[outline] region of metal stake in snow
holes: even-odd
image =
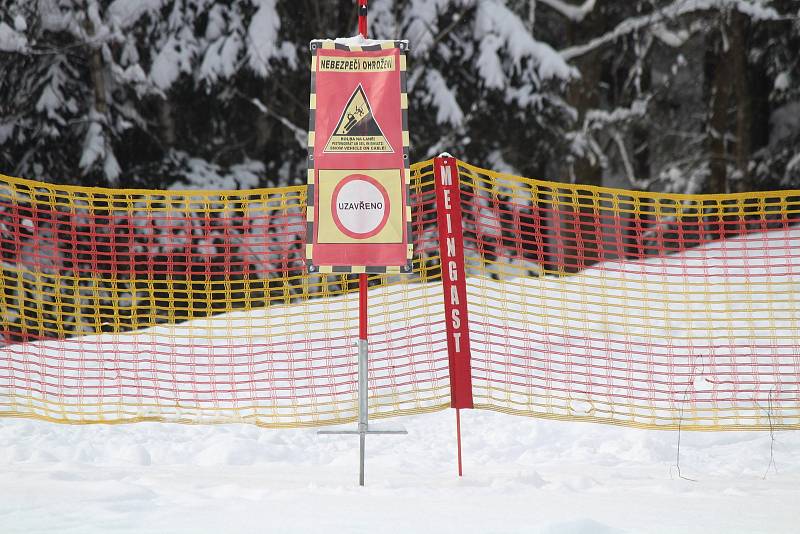
[[[367,313],[368,287],[367,275],[362,272],[359,276],[359,327],[358,354],[358,430],[324,430],[317,433],[322,434],[358,434],[360,443],[359,448],[359,482],[360,486],[365,486],[365,438],[367,434],[407,434],[406,430],[402,428],[370,429],[368,419],[368,317]],[[358,14],[359,18],[359,32],[363,38],[367,38],[367,0],[359,0]]]
[[[322,434],[358,434],[360,439],[359,452],[359,485],[365,486],[365,438],[367,434],[407,434],[406,430],[401,427],[393,428],[370,429],[368,421],[368,338],[367,329],[368,325],[367,314],[367,274],[359,274],[359,329],[358,352],[358,430],[323,430],[317,433]]]

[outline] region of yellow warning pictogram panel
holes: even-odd
[[[324,152],[331,153],[350,153],[354,152],[365,153],[390,153],[394,151],[383,133],[373,114],[366,94],[361,84],[359,84],[349,99],[332,134],[325,147]]]

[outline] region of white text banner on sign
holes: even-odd
[[[410,184],[406,79],[407,41],[367,41],[357,44],[328,40],[311,41],[311,85],[309,143],[308,199],[306,261],[311,272],[357,272],[378,273],[411,271],[411,229],[409,195]]]

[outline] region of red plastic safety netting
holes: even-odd
[[[121,191],[60,186],[4,177],[0,179],[0,303],[0,416],[20,416],[75,423],[157,420],[200,423],[245,421],[267,426],[322,425],[356,420],[357,279],[353,276],[308,274],[304,269],[305,187],[240,191]],[[645,193],[531,180],[459,163],[474,405],[519,414],[660,428],[711,429],[800,427],[800,191],[698,196]],[[370,277],[370,411],[378,417],[437,410],[449,405],[450,389],[432,161],[412,166],[414,274]]]

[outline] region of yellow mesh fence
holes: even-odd
[[[239,191],[173,191],[113,190],[62,186],[0,176],[0,414],[72,423],[112,423],[153,420],[193,423],[248,422],[271,427],[322,425],[356,420],[357,278],[340,275],[308,275],[303,260],[306,215],[304,187]],[[800,191],[694,196],[647,193],[531,180],[459,163],[472,347],[472,378],[476,407],[539,417],[594,421],[640,427],[703,430],[800,428]],[[370,277],[370,411],[377,418],[446,408],[450,395],[432,161],[412,166],[414,275]]]
[[[180,191],[112,190],[60,186],[0,176],[0,241],[3,257],[1,279],[0,416],[23,416],[70,423],[110,423],[153,420],[199,423],[244,421],[272,427],[329,424],[357,419],[357,373],[355,345],[358,324],[357,279],[341,275],[310,275],[304,270],[305,187],[235,191]],[[375,418],[445,408],[449,397],[446,355],[442,349],[441,290],[437,294],[438,260],[436,233],[431,231],[434,205],[431,161],[413,166],[414,230],[418,252],[413,276],[370,276],[371,382],[370,410]]]
[[[639,427],[701,430],[800,428],[800,191],[763,192],[722,195],[669,195],[539,181],[494,172],[460,163],[472,349],[473,389],[476,407],[540,417],[594,421]]]

